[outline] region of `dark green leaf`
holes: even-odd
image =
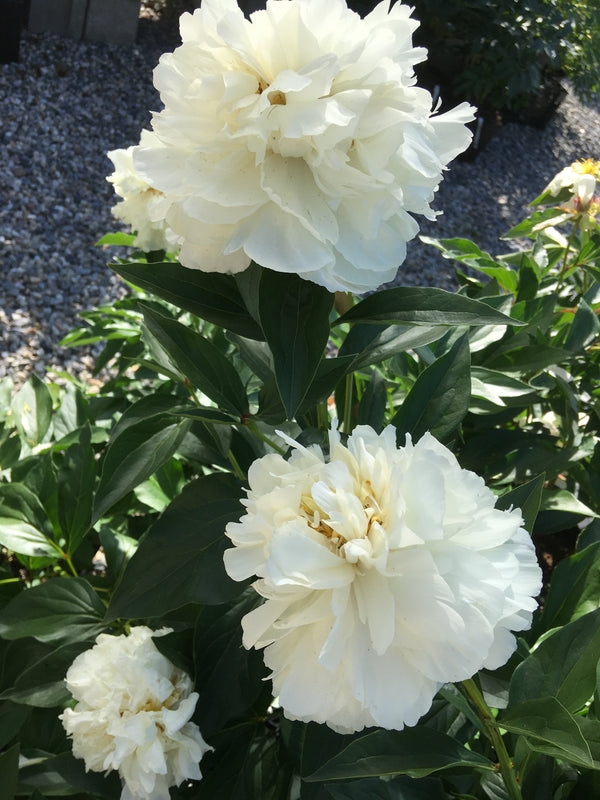
[[[13,703],[10,701],[4,701],[0,703],[0,748],[3,749],[18,733],[29,713],[29,709],[25,706]]]
[[[596,543],[560,562],[553,571],[550,587],[541,616],[534,624],[533,635],[538,636],[543,632],[568,623],[598,608],[600,604],[600,543]]]
[[[273,356],[275,377],[287,416],[291,419],[303,400],[312,382],[325,349],[329,334],[329,314],[333,305],[333,295],[322,287],[293,275],[264,270],[260,281],[259,309],[261,324]]]
[[[262,601],[253,589],[249,588],[228,607],[216,606],[203,609],[196,626],[194,640],[196,685],[200,694],[197,706],[201,730],[208,739],[229,721],[242,716],[264,690],[266,673],[262,652],[254,650],[246,651],[242,645],[241,618],[252,610]]]
[[[504,494],[497,499],[496,503],[496,507],[502,510],[507,510],[511,508],[520,508],[523,516],[525,530],[532,534],[534,524],[538,513],[542,496],[543,485],[545,480],[545,474],[543,473],[528,482]]]
[[[244,387],[233,365],[213,343],[184,325],[155,311],[150,306],[142,305],[145,323],[150,334],[164,351],[172,365],[188,380],[190,384],[204,393],[221,408],[232,413],[243,414],[248,411],[248,404]]]
[[[350,369],[353,364],[353,359],[351,356],[333,358],[326,358],[320,361],[314,378],[305,396],[300,408],[303,413],[317,403],[325,401],[333,392],[337,384],[346,374]]]
[[[577,352],[585,348],[597,337],[600,330],[600,323],[594,311],[583,298],[582,298],[569,328],[567,337],[565,341],[564,348],[572,352]]]
[[[273,375],[273,368],[272,357],[268,345],[264,342],[258,342],[229,333],[227,338],[231,340],[238,348],[241,358],[260,379],[263,383],[269,380]]]
[[[389,780],[381,780],[377,778],[368,778],[341,785],[332,784],[325,787],[329,795],[334,800],[448,800],[449,796],[445,791],[440,780],[436,778],[423,778],[416,780],[406,776],[399,776]]]
[[[468,409],[470,397],[470,356],[467,335],[456,341],[451,350],[427,367],[420,375],[392,421],[401,439],[408,431],[416,442],[428,430],[438,439],[443,439],[451,434],[461,422]]]
[[[44,382],[33,373],[28,380],[14,397],[11,406],[15,423],[21,435],[30,447],[42,442],[50,426],[52,415],[52,399],[49,391]]]
[[[60,642],[64,644],[93,638],[104,629],[103,619],[105,608],[90,584],[82,578],[61,578],[52,578],[44,583],[23,591],[9,602],[0,614],[0,635],[9,640],[30,636],[42,642]]]
[[[28,556],[57,558],[60,552],[58,547],[52,543],[52,526],[44,509],[37,496],[25,486],[18,483],[0,484],[0,543],[7,548],[19,554]]]
[[[87,424],[80,432],[79,443],[70,446],[66,452],[58,474],[58,493],[59,501],[58,512],[62,533],[67,539],[67,550],[70,555],[77,549],[91,525],[96,469],[94,451],[91,445],[91,429]]]
[[[387,402],[387,396],[385,382],[381,375],[377,371],[373,371],[368,385],[360,401],[358,409],[358,424],[368,425],[378,432],[381,431],[384,425],[384,419]]]
[[[106,776],[98,772],[86,771],[83,760],[75,758],[70,751],[62,753],[26,767],[20,771],[20,795],[22,787],[24,793],[29,793],[33,787],[41,787],[48,797],[52,797],[58,794],[62,797],[72,795],[73,791],[77,792],[73,800],[83,800],[92,797],[107,800],[116,800],[121,794],[121,782],[116,772],[112,772]]]
[[[450,326],[436,325],[432,326],[420,325],[415,326],[401,325],[394,325],[390,326],[358,323],[352,327],[339,350],[339,357],[354,355],[353,369],[357,370],[367,366],[375,364],[411,349],[429,344],[438,340],[449,330]]]
[[[21,704],[42,707],[53,707],[65,704],[71,697],[64,680],[68,669],[77,656],[89,648],[89,642],[73,642],[62,646],[54,650],[32,665],[25,668],[16,681],[13,688],[4,691],[1,695],[2,699],[8,699]]]
[[[547,696],[554,696],[571,712],[578,711],[593,696],[596,684],[596,667],[600,659],[600,609],[596,609],[563,627],[541,642],[531,655],[518,665],[511,679],[509,705],[513,706],[531,699]]]
[[[17,788],[19,765],[19,754],[20,748],[18,742],[8,750],[0,754],[0,785],[2,788],[2,800],[14,800]]]
[[[373,323],[390,325],[394,323],[436,325],[482,325],[486,324],[519,325],[520,322],[497,311],[485,303],[460,295],[435,288],[399,287],[378,292],[367,297],[338,319],[334,323],[353,322]]]
[[[106,619],[160,616],[189,603],[218,604],[229,600],[241,591],[242,587],[227,576],[223,563],[223,553],[230,542],[223,532],[227,523],[240,518],[242,510],[239,500],[242,489],[231,475],[217,473],[192,481],[165,510],[156,523],[148,530],[127,566],[122,580],[113,596]]]
[[[53,429],[56,440],[59,440],[82,427],[87,422],[87,402],[81,391],[72,384],[68,384],[60,398],[60,406],[55,412],[53,418]]]
[[[567,351],[552,346],[536,345],[529,345],[512,349],[490,359],[484,364],[489,368],[506,373],[527,376],[535,375],[542,371],[545,367],[561,363],[569,359],[571,354]]]
[[[128,281],[207,321],[225,328],[248,338],[261,340],[264,338],[259,325],[252,319],[245,306],[235,281],[231,276],[186,268],[172,262],[148,264],[139,264],[132,262],[125,264],[110,264],[111,268]]]
[[[575,719],[564,706],[555,697],[545,697],[526,701],[504,712],[499,722],[500,727],[517,734],[524,735],[533,750],[583,767],[592,769],[600,766],[594,762],[590,749]]]
[[[171,458],[189,430],[190,424],[189,420],[178,420],[167,414],[150,417],[130,426],[117,435],[110,445],[104,459],[101,478],[96,495],[92,523],[94,524],[116,503],[156,471],[163,464]]]
[[[174,413],[180,416],[212,424],[223,424],[229,426],[240,423],[239,415],[233,415],[222,412],[210,407],[199,407],[191,406],[185,410],[180,410]]]
[[[288,764],[279,757],[280,749],[279,744],[272,732],[265,724],[256,724],[249,721],[229,732],[213,739],[215,751],[204,758],[201,766],[203,777],[194,791],[193,800],[286,800],[289,796],[288,785],[291,777]]]
[[[323,781],[405,774],[417,778],[423,777],[442,770],[459,767],[465,770],[493,770],[493,765],[488,759],[464,747],[449,735],[427,728],[418,726],[398,732],[379,730],[367,734],[355,740],[306,779],[310,781]]]
[[[102,526],[99,537],[106,559],[108,572],[113,584],[116,584],[122,573],[126,565],[138,547],[138,541],[122,533],[110,530],[109,526]]]
[[[0,445],[0,470],[7,470],[14,466],[18,462],[22,444],[19,434],[15,431],[14,433],[2,441]]]

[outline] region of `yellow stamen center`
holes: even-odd
[[[286,97],[284,93],[278,90],[275,90],[268,93],[268,99],[271,105],[286,105]]]
[[[596,161],[590,158],[572,163],[571,168],[579,174],[590,174],[597,178],[600,178],[600,161]]]

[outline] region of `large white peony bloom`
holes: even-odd
[[[331,431],[329,460],[316,445],[307,449],[284,437],[295,448],[288,462],[275,453],[257,460],[250,469],[247,511],[239,523],[229,523],[225,531],[236,547],[225,552],[226,571],[237,581],[258,575],[254,587],[266,602],[243,618],[244,646],[265,647],[265,662],[271,670],[275,692],[288,718],[325,723],[344,733],[375,725],[394,730],[417,723],[443,683],[467,679],[482,667],[497,668],[509,658],[517,644],[511,631],[528,629],[541,585],[541,571],[519,510],[503,511],[494,508],[495,496],[475,473],[462,469],[451,452],[428,434],[398,450],[391,425],[378,435],[369,426],[358,426],[343,446],[337,431]]]
[[[415,85],[414,65],[426,58],[426,50],[412,47],[412,35],[417,26],[408,6],[383,0],[364,20],[347,8],[345,0],[268,0],[267,6],[246,19],[234,0],[203,0],[201,8],[181,17],[182,46],[161,58],[153,77],[165,108],[151,122],[157,143],[137,146],[133,153],[134,166],[142,180],[169,198],[165,221],[181,240],[180,262],[189,268],[234,273],[245,269],[252,260],[269,269],[296,274],[333,290],[367,291],[393,279],[406,254],[406,242],[415,236],[419,228],[412,214],[436,217],[430,205],[447,163],[467,147],[472,135],[464,124],[473,119],[473,109],[465,102],[449,112],[434,115],[431,94]]]
[[[74,709],[67,708],[60,717],[68,735],[72,738],[74,756],[85,761],[86,770],[107,772],[117,770],[123,782],[121,800],[170,800],[169,787],[188,779],[201,779],[199,763],[204,753],[211,748],[205,743],[197,726],[190,721],[199,695],[192,692],[192,681],[188,675],[175,667],[154,645],[151,637],[163,635],[169,630],[154,631],[144,626],[133,627],[130,636],[99,635],[94,646],[77,657],[67,672],[66,681],[68,689],[78,702]]]
[[[169,228],[165,219],[169,206],[169,202],[165,195],[152,187],[141,178],[135,169],[133,161],[133,154],[136,148],[132,147],[110,151],[106,154],[112,162],[115,170],[107,179],[114,187],[115,192],[121,199],[112,209],[113,215],[127,224],[136,232],[135,245],[147,252],[158,250],[173,250],[177,245],[177,238]],[[140,146],[148,147],[156,146],[156,137],[149,131],[142,131]]]

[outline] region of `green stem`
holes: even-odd
[[[570,235],[567,241],[567,244],[557,285],[556,292],[559,293],[565,273],[567,269],[567,261],[571,248],[573,242],[581,223],[581,218],[578,218],[574,225]]]
[[[227,455],[229,460],[232,465],[234,472],[236,476],[240,481],[244,482],[246,481],[246,477],[233,453],[230,448]]]
[[[318,426],[320,430],[328,430],[330,426],[329,425],[328,413],[327,408],[327,401],[323,401],[317,405],[317,420]]]
[[[485,727],[489,738],[496,752],[506,788],[511,800],[522,800],[522,794],[513,765],[491,710],[485,701],[479,689],[473,679],[469,679],[462,682],[463,687],[475,706]]]
[[[70,557],[67,553],[63,554],[64,559],[69,567],[70,571],[72,572],[73,576],[78,577],[78,575],[77,571],[74,566]]]
[[[0,580],[0,585],[1,585],[18,582],[22,582],[23,580],[22,578],[16,577],[15,578],[11,578],[5,579]]]
[[[274,442],[268,437],[260,431],[255,423],[251,421],[245,422],[245,424],[252,434],[271,447],[274,451],[283,456],[286,454],[286,450],[282,448]]]
[[[351,428],[352,404],[354,384],[354,377],[353,373],[349,373],[346,377],[345,388],[344,418],[343,419],[343,429],[346,434],[351,434]]]

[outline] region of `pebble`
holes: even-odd
[[[86,42],[49,35],[23,34],[19,62],[0,65],[0,232],[0,377],[10,375],[18,386],[33,372],[51,379],[64,370],[81,380],[88,381],[99,346],[65,349],[58,342],[79,323],[77,313],[114,301],[126,293],[123,284],[106,266],[112,255],[123,254],[121,249],[95,247],[95,242],[108,232],[121,229],[109,210],[116,200],[105,177],[113,170],[105,151],[137,143],[141,129],[149,124],[150,112],[161,107],[152,83],[152,70],[161,54],[178,46],[177,35],[150,17],[141,19],[137,41],[133,46]],[[420,231],[427,236],[471,238],[492,254],[509,250],[511,244],[498,242],[499,235],[526,216],[526,205],[563,166],[578,158],[600,158],[600,116],[597,105],[584,105],[570,93],[544,131],[508,123],[473,162],[454,161],[441,184],[435,206],[444,211],[434,223],[423,219]],[[452,267],[435,249],[413,241],[397,278],[399,284],[455,287]]]

